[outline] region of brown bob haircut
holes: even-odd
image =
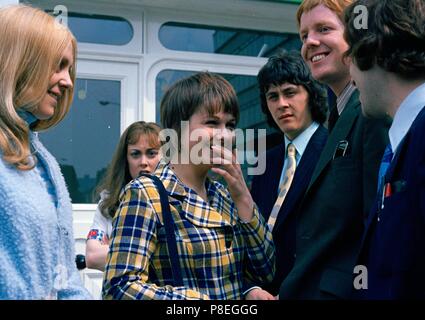
[[[160,112],[162,125],[164,129],[175,129],[180,139],[181,133],[181,122],[190,120],[191,116],[203,108],[211,115],[213,115],[221,111],[227,113],[232,114],[238,123],[239,117],[239,105],[236,93],[234,89],[230,83],[220,75],[207,72],[200,72],[180,80],[173,84],[166,92],[161,101]]]

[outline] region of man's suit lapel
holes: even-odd
[[[349,100],[344,110],[340,116],[337,122],[330,135],[317,164],[310,182],[307,193],[330,161],[331,161],[335,151],[335,149],[340,141],[346,139],[350,131],[356,120],[359,116],[360,103],[358,99],[358,91],[356,90],[352,95]]]
[[[275,172],[276,176],[274,177],[276,178],[271,181],[272,193],[272,198],[276,198],[277,194],[282,170],[284,163],[286,146],[284,142],[279,145],[277,156],[277,159],[269,159],[269,164],[272,168],[272,172]]]
[[[311,138],[296,170],[295,175],[287,196],[278,215],[275,225],[274,230],[277,230],[285,221],[289,214],[293,212],[299,199],[304,196],[305,191],[311,177],[311,173],[314,169],[318,156],[320,153],[325,140],[327,136],[326,130],[324,127],[320,126]]]

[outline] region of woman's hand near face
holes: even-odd
[[[248,188],[244,179],[240,165],[237,161],[236,156],[236,149],[231,150],[218,146],[212,146],[211,148],[213,152],[212,162],[214,166],[211,170],[224,178],[228,185],[228,189],[233,200],[238,210],[239,218],[244,222],[250,222],[253,216],[254,203]]]

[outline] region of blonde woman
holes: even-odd
[[[36,132],[48,129],[61,121],[69,110],[72,100],[75,77],[76,40],[69,30],[43,11],[23,5],[0,8],[0,177],[0,299],[85,299],[91,297],[83,287],[75,263],[71,202],[63,177],[56,161],[40,142]]]
[[[112,221],[119,204],[119,196],[122,188],[132,180],[136,178],[142,173],[150,173],[154,171],[160,159],[160,151],[161,143],[159,137],[160,128],[157,124],[149,122],[139,121],[130,125],[124,132],[121,137],[103,182],[99,185],[98,190],[101,198],[95,214],[93,223],[87,237],[86,250],[86,261],[87,267],[104,271],[106,263],[106,259],[109,248],[109,241],[112,231]]]

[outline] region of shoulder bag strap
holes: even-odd
[[[183,286],[182,274],[180,265],[179,260],[175,235],[173,219],[171,214],[168,199],[168,194],[161,181],[157,176],[146,174],[140,174],[140,176],[144,176],[152,179],[159,193],[162,212],[166,233],[167,241],[167,247],[169,255],[171,261],[171,265],[174,282],[174,286]]]

